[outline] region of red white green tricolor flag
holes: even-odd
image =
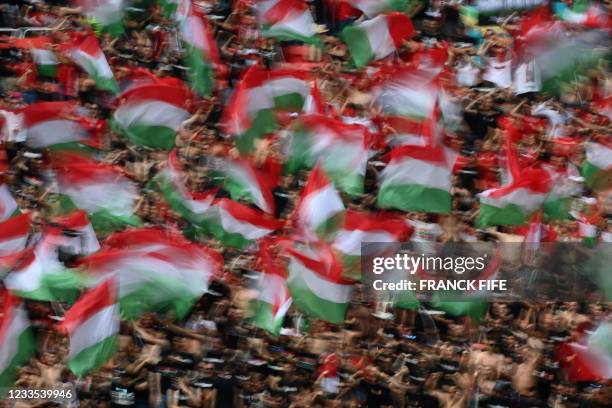
[[[19,300],[11,295],[7,291],[4,294],[4,307],[2,311],[2,317],[0,321],[0,387],[11,387],[17,377],[19,368],[27,363],[30,358],[35,354],[36,346],[32,328],[25,308]]]
[[[52,223],[59,227],[63,232],[59,242],[64,252],[74,255],[88,255],[98,251],[100,247],[96,234],[87,216],[86,210],[75,210],[68,214],[52,219]]]
[[[267,70],[253,65],[244,75],[239,86],[234,93],[225,111],[223,121],[227,132],[235,136],[237,148],[242,152],[249,152],[254,147],[254,139],[274,131],[277,127],[276,111],[306,113],[323,112],[323,107],[317,86],[310,84],[308,74],[302,71],[296,71],[283,69],[275,70]]]
[[[123,20],[125,9],[127,5],[125,0],[77,0],[76,2],[82,9],[84,14],[88,17],[94,20],[95,23],[100,25],[102,29],[114,36],[122,35],[124,31]]]
[[[325,237],[337,230],[341,224],[345,209],[341,198],[338,192],[325,173],[321,166],[317,165],[310,174],[301,196],[300,200],[297,206],[295,215],[297,225],[302,229],[305,234],[314,234]]]
[[[28,105],[22,111],[22,130],[20,136],[26,139],[26,144],[31,147],[38,148],[42,148],[70,143],[79,142],[95,147],[99,145],[99,141],[94,138],[78,121],[73,119],[78,118],[75,104],[71,102],[60,102],[40,102]]]
[[[395,12],[388,14],[381,14],[372,19],[344,28],[341,35],[342,39],[347,45],[350,51],[353,62],[358,68],[367,65],[370,61],[382,59],[392,54],[402,46],[404,40],[408,40],[414,36],[416,32],[409,17],[402,13]]]
[[[37,70],[37,74],[44,77],[50,78],[54,78],[57,74],[57,69],[59,62],[54,52],[46,48],[32,48],[30,51],[33,60],[36,64]]]
[[[118,93],[119,89],[111,69],[102,50],[99,45],[97,40],[92,33],[79,39],[75,36],[72,43],[65,45],[66,52],[72,61],[87,73],[91,78],[95,80],[98,89]]]
[[[352,282],[344,279],[342,275],[342,269],[331,251],[317,251],[318,255],[305,254],[293,248],[287,248],[287,254],[289,261],[288,267],[289,275],[287,283],[296,307],[306,314],[336,324],[343,324],[352,295]]]
[[[120,320],[120,315],[115,283],[111,279],[101,284],[81,297],[66,313],[61,326],[69,334],[69,341],[68,368],[79,377],[99,368],[114,354],[117,348]]]
[[[380,208],[392,208],[404,211],[420,211],[440,213],[450,213],[451,207],[452,168],[454,164],[455,155],[448,149],[442,146],[401,146],[392,150],[389,163],[382,172],[380,178],[380,188],[378,198]]]
[[[25,248],[31,225],[31,213],[26,213],[10,218],[5,221],[0,223],[0,256],[4,256],[16,253],[21,251]]]
[[[311,114],[302,116],[288,133],[283,148],[288,159],[287,171],[294,172],[305,167],[311,168],[318,162],[340,190],[355,196],[363,193],[364,181],[368,157],[369,132],[366,127],[358,124],[346,124],[340,121],[321,114]]]
[[[193,98],[191,92],[185,86],[173,86],[162,84],[147,84],[134,87],[123,93],[119,98],[118,106],[113,116],[114,124],[134,144],[159,149],[171,149],[175,144],[176,135],[182,122],[189,118],[189,109],[190,103]]]
[[[407,0],[350,0],[349,3],[354,7],[362,11],[367,17],[371,18],[381,13],[392,11],[405,11],[407,7]]]
[[[256,6],[258,14],[259,21],[262,26],[264,35],[268,37],[273,37],[283,40],[296,40],[308,43],[318,43],[317,32],[315,29],[315,23],[307,3],[303,0],[263,0],[258,2]]]
[[[582,173],[588,186],[592,188],[604,190],[612,185],[612,147],[608,144],[593,142],[585,142],[586,160],[582,168]]]
[[[0,177],[0,221],[4,221],[13,215],[18,208],[17,204],[7,186]]]
[[[268,174],[255,168],[250,161],[243,159],[238,159],[234,160],[226,160],[220,171],[225,178],[223,183],[224,187],[230,194],[233,200],[245,199],[254,204],[263,211],[270,214],[274,214],[274,198],[272,192],[274,185],[273,177]]]

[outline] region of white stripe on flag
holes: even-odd
[[[74,357],[84,350],[118,333],[119,331],[119,308],[118,304],[113,304],[102,309],[96,313],[76,328],[70,336],[69,359]]]
[[[30,325],[26,312],[22,305],[20,305],[15,309],[15,314],[12,318],[7,328],[0,352],[0,373],[4,372],[9,367],[18,351],[20,346],[19,341],[20,336]]]
[[[440,189],[446,191],[450,191],[452,185],[450,169],[440,166],[434,165],[428,162],[411,158],[406,158],[390,164],[383,170],[381,177],[383,178],[385,187],[390,188],[394,185],[422,185],[427,187]]]
[[[322,299],[335,303],[344,304],[350,301],[352,293],[352,285],[343,285],[332,282],[322,278],[302,264],[299,260],[291,257],[290,266],[290,273],[289,282],[299,276],[303,279],[309,290],[316,296]]]

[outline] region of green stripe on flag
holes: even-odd
[[[36,351],[36,346],[32,328],[28,328],[19,335],[18,342],[18,348],[17,353],[4,371],[0,373],[0,397],[9,390],[5,387],[11,387],[17,378],[19,368],[27,363]]]
[[[250,128],[237,137],[235,144],[240,153],[247,153],[253,150],[255,141],[255,139],[260,138],[268,133],[274,132],[278,126],[276,117],[274,111],[271,109],[264,109],[257,112],[257,113],[251,124]]]
[[[283,318],[275,319],[273,313],[273,306],[270,304],[253,298],[250,303],[250,312],[252,313],[251,317],[246,319],[248,323],[265,330],[276,336],[280,334]]]
[[[341,38],[347,45],[351,54],[351,57],[356,67],[361,67],[366,65],[374,58],[374,54],[365,31],[355,26],[346,26],[341,33]]]
[[[547,220],[554,219],[568,219],[570,216],[569,212],[571,208],[572,198],[570,197],[566,197],[548,201],[544,201],[543,206],[544,214]]]
[[[478,214],[476,225],[481,228],[486,226],[503,225],[521,225],[525,223],[526,215],[520,207],[515,204],[510,204],[503,208],[487,205],[481,203]]]
[[[89,214],[90,222],[96,233],[105,236],[113,232],[125,229],[128,226],[138,227],[143,225],[141,220],[135,215],[116,215],[111,213],[107,210],[103,209]]]
[[[184,63],[189,68],[187,74],[192,88],[199,96],[208,96],[212,93],[214,86],[214,71],[212,65],[204,57],[201,50],[192,46],[187,46],[184,58]]]
[[[298,274],[291,276],[287,284],[292,296],[294,305],[305,314],[336,324],[342,324],[345,319],[348,303],[336,303],[319,297],[310,290],[300,275]]]
[[[451,197],[448,191],[415,184],[412,185],[393,185],[383,186],[379,192],[378,201],[378,205],[382,208],[392,208],[399,209],[403,211],[417,211],[449,214],[452,208]]]
[[[198,298],[187,292],[187,289],[183,283],[174,281],[167,278],[155,277],[136,290],[122,297],[119,302],[122,317],[128,320],[136,319],[148,312],[166,312],[173,311],[179,321],[186,317]]]
[[[610,169],[605,171],[597,167],[590,163],[586,162],[581,170],[582,175],[585,179],[586,183],[591,189],[598,190],[604,190],[612,186],[612,169]]]
[[[112,356],[118,348],[118,336],[113,335],[85,349],[68,361],[68,368],[80,378],[88,373],[96,370],[106,363]]]

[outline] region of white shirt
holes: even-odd
[[[539,92],[541,89],[541,73],[538,64],[532,59],[531,61],[525,62],[519,65],[514,72],[514,84],[515,94],[519,95],[530,92]]]
[[[499,87],[504,88],[509,88],[512,84],[512,77],[511,72],[512,58],[501,62],[494,58],[489,58],[487,63],[487,67],[485,73],[483,77],[485,80],[493,83]]]

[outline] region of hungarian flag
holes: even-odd
[[[307,234],[315,234],[322,237],[328,236],[339,228],[342,222],[345,208],[341,198],[338,192],[325,173],[321,166],[317,165],[310,174],[297,205],[295,213],[296,224]]]
[[[219,58],[217,46],[213,34],[206,17],[195,9],[192,4],[188,3],[189,6],[186,14],[179,23],[179,30],[180,36],[185,48],[184,62],[188,69],[188,78],[194,92],[201,96],[207,96],[211,94],[214,88],[214,84],[215,68],[219,66]]]
[[[161,231],[147,229],[143,230],[129,230],[116,240],[130,243],[118,248],[110,248],[88,256],[79,263],[84,281],[88,286],[94,286],[108,279],[114,279],[118,286],[121,315],[128,319],[134,319],[148,311],[173,311],[179,319],[184,318],[189,312],[194,303],[208,290],[208,284],[211,278],[219,269],[221,262],[218,254],[205,247],[179,239],[172,241],[160,238]]]
[[[292,298],[287,286],[287,272],[285,266],[273,257],[266,245],[262,245],[259,254],[259,259],[262,270],[257,276],[254,289],[257,293],[256,297],[250,301],[250,309],[251,315],[248,319],[249,323],[265,330],[276,336],[280,335],[280,330],[282,326],[283,320],[292,302]]]
[[[269,215],[261,212],[253,208],[224,198],[216,200],[210,208],[205,212],[201,227],[205,232],[212,236],[225,245],[241,249],[281,228],[283,223]]]
[[[594,4],[587,4],[587,2],[579,1],[575,1],[571,8],[566,4],[562,2],[557,2],[553,3],[553,8],[555,13],[558,18],[568,24],[586,28],[610,28],[610,21],[607,12],[600,5]]]
[[[381,14],[369,20],[344,28],[341,34],[343,40],[347,45],[351,54],[352,60],[357,67],[361,67],[367,65],[370,61],[383,59],[398,50],[402,45],[405,40],[408,40],[414,36],[416,32],[410,19],[406,14],[395,12],[396,13]]]
[[[39,76],[47,78],[55,78],[57,74],[57,69],[60,63],[55,54],[49,47],[53,42],[51,38],[47,37],[40,37],[32,41],[30,52],[32,58],[36,65],[37,73]]]
[[[212,190],[205,192],[194,192],[189,190],[185,184],[187,175],[183,171],[177,156],[177,151],[175,149],[170,152],[164,168],[155,178],[152,182],[152,187],[161,192],[166,202],[170,207],[174,211],[186,220],[195,223],[201,221],[203,214],[212,204],[217,190]]]
[[[547,219],[568,219],[570,215],[571,206],[573,198],[580,192],[580,187],[575,181],[571,180],[570,167],[563,171],[552,168],[543,167],[547,170],[552,181],[552,187],[543,204],[543,209]]]
[[[364,181],[369,153],[368,149],[371,137],[368,130],[365,126],[357,124],[347,124],[323,114],[310,114],[302,117],[295,123],[284,142],[283,149],[287,158],[287,171],[294,172],[302,168],[312,168],[318,162],[340,190],[344,191],[353,197],[363,193]]]
[[[542,206],[550,191],[551,183],[549,174],[544,169],[528,168],[523,171],[518,178],[513,179],[511,183],[501,187],[487,190],[479,194],[480,206],[477,221],[478,226],[503,225],[521,225],[525,223],[528,217],[538,210]]]
[[[17,204],[7,186],[0,177],[0,222],[7,220],[10,217],[18,210]]]
[[[445,312],[453,316],[465,316],[469,317],[477,322],[482,322],[488,311],[488,302],[483,300],[450,301],[438,299],[432,299],[432,306]]]
[[[611,344],[612,326],[609,322],[603,322],[594,332],[577,342],[565,343],[561,345],[557,351],[556,356],[559,365],[565,372],[571,382],[593,382],[606,381],[612,379],[612,348]]]
[[[73,208],[79,208],[86,211],[95,230],[102,233],[106,233],[123,227],[127,225],[138,225],[140,222],[134,213],[136,201],[139,197],[137,186],[117,168],[111,165],[94,161],[80,157],[72,156],[72,160],[57,164],[55,170],[60,193],[69,198]]]
[[[293,112],[308,113],[323,112],[323,104],[317,88],[309,82],[309,76],[307,72],[282,69],[268,70],[253,65],[244,75],[229,102],[224,113],[223,122],[227,133],[234,135],[237,139],[236,146],[243,153],[251,150],[254,145],[254,139],[261,137],[276,130],[278,124],[276,112]]]
[[[295,307],[307,315],[337,324],[343,324],[346,314],[351,298],[353,287],[351,282],[342,277],[342,268],[335,258],[331,249],[323,247],[321,251],[316,251],[317,255],[306,254],[291,247],[286,250],[289,260],[288,266],[289,276],[287,282]]]
[[[0,223],[0,256],[4,256],[16,253],[25,249],[29,234],[31,225],[31,213],[26,213],[10,218],[5,221]]]
[[[65,314],[61,327],[69,335],[69,352],[67,360],[67,365],[70,370],[79,377],[96,370],[112,357],[117,348],[120,323],[120,315],[115,283],[110,280],[101,284],[94,289],[84,294]]]
[[[604,190],[612,186],[612,149],[609,143],[602,143],[593,141],[585,143],[586,160],[582,168],[582,175],[584,176],[586,183],[590,188],[598,190]]]
[[[101,248],[94,230],[84,210],[75,210],[68,214],[51,219],[50,223],[55,228],[61,229],[61,237],[59,241],[59,245],[65,253],[72,255],[87,255],[96,252]]]
[[[387,12],[398,11],[402,12],[407,10],[408,6],[408,0],[350,0],[349,3],[355,8],[361,10],[369,19],[379,14]]]
[[[122,133],[135,145],[167,150],[173,148],[175,144],[176,135],[182,122],[190,117],[189,108],[194,97],[185,86],[172,86],[168,84],[161,84],[153,83],[130,88],[119,97],[118,106],[113,115],[114,126]]]
[[[19,368],[27,363],[36,351],[36,344],[32,328],[25,308],[19,300],[5,291],[3,294],[4,301],[4,305],[0,322],[0,387],[11,387],[17,378]],[[0,395],[5,394],[0,391]]]
[[[378,198],[380,208],[393,208],[405,211],[419,211],[441,213],[450,213],[451,207],[452,170],[454,163],[454,156],[449,150],[442,146],[401,146],[392,150],[389,163],[382,172],[380,178],[380,188]]]
[[[94,80],[98,89],[118,93],[119,89],[111,69],[101,48],[100,47],[96,38],[93,34],[89,34],[82,37],[74,35],[70,44],[62,45],[68,57]]]
[[[259,22],[262,27],[263,34],[267,37],[273,37],[283,41],[301,41],[307,43],[318,43],[317,33],[315,30],[315,23],[307,3],[303,0],[264,0],[257,2],[256,7]]]
[[[274,198],[272,192],[277,183],[276,177],[272,174],[266,171],[255,168],[249,160],[243,159],[236,159],[234,160],[226,160],[220,170],[221,175],[224,177],[223,186],[230,194],[232,199],[237,201],[244,199],[253,204],[263,211],[270,214],[274,214]]]
[[[56,101],[58,102],[40,102],[28,105],[22,110],[22,128],[20,137],[25,138],[27,145],[34,148],[59,147],[63,145],[75,143],[82,143],[93,147],[97,147],[101,144],[97,132],[89,132],[87,125],[88,119],[79,113],[76,105],[72,102]]]
[[[102,30],[114,36],[118,36],[124,33],[123,19],[125,10],[127,7],[126,0],[75,0],[76,4],[81,7],[82,13],[92,20],[102,28]]]

